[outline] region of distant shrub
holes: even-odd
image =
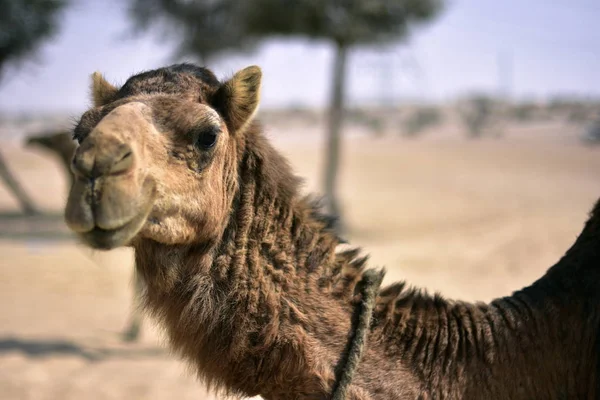
[[[364,127],[371,131],[375,136],[381,136],[384,132],[385,126],[383,118],[375,116],[370,114],[366,111],[361,109],[354,109],[346,111],[346,118],[348,122],[356,124]]]
[[[567,116],[567,120],[571,123],[578,124],[582,124],[588,121],[589,121],[589,111],[582,107],[577,107],[570,110],[570,111]]]
[[[467,135],[472,138],[482,137],[491,122],[495,107],[495,101],[491,97],[484,95],[476,95],[467,99],[459,108],[459,113],[464,125],[467,129]]]
[[[548,103],[547,107],[550,112],[556,114],[566,114],[574,108],[580,106],[581,102],[576,99],[564,97],[553,97]]]
[[[423,107],[410,114],[407,119],[403,123],[403,134],[409,137],[413,137],[418,135],[428,128],[438,125],[443,121],[443,115],[436,107]]]
[[[511,109],[511,118],[517,121],[522,122],[530,121],[536,118],[536,105],[529,103],[525,103],[519,104],[514,105]]]
[[[600,144],[600,117],[586,127],[581,138],[584,143],[591,145],[596,145]]]
[[[592,99],[559,99],[552,99],[548,105],[548,109],[552,114],[554,116],[561,119],[566,119],[568,122],[576,124],[584,124],[594,120],[600,108],[600,104],[596,101]]]
[[[566,116],[567,122],[578,125],[583,125],[595,122],[599,118],[600,114],[600,105],[593,103],[584,103],[572,108]]]
[[[298,105],[292,105],[288,110],[290,117],[303,121],[306,125],[315,125],[320,122],[320,118],[318,113],[311,109],[303,105],[296,104]]]

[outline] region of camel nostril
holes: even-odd
[[[93,175],[93,171],[94,159],[88,155],[76,153],[72,158],[70,166],[72,173],[76,176],[84,177],[88,178]]]
[[[118,159],[111,168],[110,171],[111,174],[116,174],[124,172],[128,170],[132,167],[133,163],[133,153],[131,150],[127,150],[120,159]]]
[[[128,152],[122,156],[121,160],[118,161],[121,162],[132,156],[132,152],[130,151]]]

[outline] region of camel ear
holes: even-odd
[[[237,72],[233,77],[221,85],[215,94],[213,102],[216,107],[222,114],[232,132],[239,132],[244,130],[254,117],[258,108],[259,103],[262,73],[258,66],[251,66]]]
[[[114,97],[118,91],[118,89],[107,81],[100,72],[95,72],[91,75],[92,83],[91,82],[92,98],[94,107],[98,107],[103,106],[111,102]]]

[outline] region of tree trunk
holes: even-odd
[[[341,233],[343,225],[337,190],[337,182],[340,159],[341,131],[344,113],[344,96],[347,56],[347,45],[336,41],[336,50],[332,80],[333,84],[330,102],[328,128],[328,135],[326,151],[326,164],[324,178],[324,190],[326,211],[338,219],[336,230]]]
[[[17,199],[26,214],[35,214],[39,212],[31,200],[27,195],[18,182],[9,170],[1,153],[0,154],[0,177],[4,182]]]

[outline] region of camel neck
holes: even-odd
[[[310,285],[309,281],[320,279],[324,286],[333,278],[336,261],[336,249],[340,241],[332,231],[332,220],[321,214],[315,204],[310,199],[301,197],[298,192],[298,180],[292,173],[286,161],[265,141],[260,136],[248,145],[249,149],[240,164],[239,179],[239,189],[233,201],[231,218],[214,252],[213,271],[226,278],[228,282],[239,282],[243,281],[262,282],[279,287],[285,292],[292,286],[298,286],[296,290],[305,290],[304,285]]]
[[[600,294],[597,289],[600,279],[600,200],[595,206],[581,233],[577,238],[575,242],[558,262],[548,270],[546,274],[529,287],[522,291],[534,299],[543,299],[546,303],[550,302],[559,307],[567,305],[572,305],[576,302],[588,304],[594,299],[600,299]]]
[[[357,258],[358,251],[335,252],[340,240],[330,231],[330,221],[318,213],[316,206],[296,193],[297,182],[282,158],[263,143],[256,151],[248,151],[240,163],[238,191],[233,201],[229,220],[220,239],[184,246],[171,246],[145,242],[136,249],[136,265],[147,283],[146,304],[148,309],[167,329],[173,348],[190,361],[207,382],[231,392],[249,396],[260,394],[267,398],[276,398],[296,389],[301,392],[309,385],[329,394],[335,382],[334,369],[341,359],[351,328],[353,290],[360,280],[365,260]]]
[[[467,383],[462,390],[466,397],[485,397],[481,381],[487,381],[489,394],[505,392],[508,399],[523,396],[533,398],[539,395],[540,387],[553,388],[548,382],[558,383],[565,398],[588,398],[583,393],[592,389],[596,377],[588,372],[597,370],[598,335],[597,330],[600,325],[600,315],[596,309],[600,296],[597,289],[600,278],[600,214],[598,204],[579,237],[562,258],[542,277],[532,284],[508,296],[496,299],[489,304],[476,305],[459,302],[440,302],[433,319],[443,315],[443,320],[455,323],[432,324],[431,332],[422,334],[426,337],[448,337],[446,348],[439,347],[438,357],[428,362],[421,362],[423,351],[419,348],[414,352],[415,366],[423,376],[427,376],[432,387],[448,388],[466,372],[479,376],[480,381]],[[578,379],[573,382],[568,379],[573,372],[573,360],[577,360]],[[523,375],[522,370],[537,372],[530,375]],[[514,365],[519,365],[522,369],[515,369]],[[497,380],[502,375],[505,380]]]

